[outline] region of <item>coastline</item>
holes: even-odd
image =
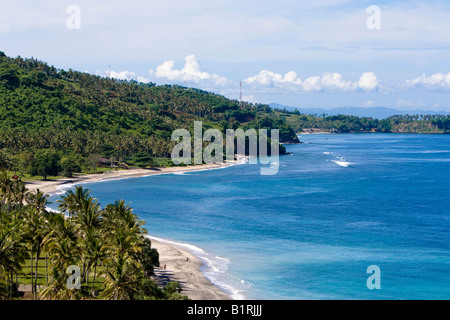
[[[239,159],[230,163],[214,164],[207,164],[178,167],[143,169],[138,168],[134,169],[111,171],[95,174],[89,174],[77,176],[69,178],[61,178],[54,180],[43,180],[25,181],[26,187],[31,191],[38,189],[45,194],[50,195],[57,193],[60,187],[64,185],[72,185],[89,183],[123,179],[139,177],[144,177],[154,175],[179,173],[217,169],[224,168],[241,163],[248,157],[237,157]]]
[[[323,134],[333,134],[333,132],[329,131],[305,131],[307,132],[301,132],[296,134],[299,135],[306,135]]]
[[[186,295],[193,300],[232,300],[232,298],[209,280],[204,275],[201,271],[201,267],[204,265],[201,259],[188,250],[171,242],[149,236],[147,236],[151,241],[152,247],[158,250],[160,261],[160,267],[155,267],[153,279],[160,285],[164,286],[170,281],[176,281],[180,283],[182,288],[181,294]]]
[[[172,242],[150,236],[146,236],[151,240],[153,248],[158,250],[160,261],[160,267],[155,267],[154,270],[155,275],[151,277],[159,284],[163,285],[172,280],[180,283],[182,288],[182,294],[186,295],[193,300],[232,300],[231,296],[222,290],[205,277],[201,270],[204,265],[203,261],[188,250]],[[40,180],[26,182],[27,188],[31,191],[38,189],[44,193],[49,195],[53,195],[59,192],[61,186],[81,184],[139,177],[144,177],[154,175],[179,173],[218,169],[244,163],[248,157],[238,156],[236,161],[219,164],[211,164],[197,165],[185,167],[176,167],[152,169],[132,169],[120,171],[115,171],[99,174],[90,174],[76,177],[45,181]]]

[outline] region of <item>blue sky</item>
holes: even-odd
[[[265,103],[275,102],[292,106],[329,108],[344,106],[382,106],[400,109],[450,110],[450,1],[376,1],[328,0],[306,1],[283,0],[273,1],[198,0],[184,1],[180,0],[148,1],[135,0],[121,1],[114,0],[26,1],[0,0],[0,50],[10,56],[35,57],[59,68],[86,71],[94,74],[161,84],[173,83],[200,88],[222,94],[233,99],[239,99],[239,82],[243,83],[243,96],[246,101]],[[67,9],[73,5],[79,9],[79,16]],[[380,9],[376,12],[367,9],[374,5]]]

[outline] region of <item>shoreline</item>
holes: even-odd
[[[152,247],[158,250],[160,261],[160,267],[154,267],[154,274],[151,278],[156,281],[159,285],[164,285],[170,281],[176,281],[180,283],[182,288],[181,294],[186,295],[193,300],[233,300],[232,296],[221,289],[207,278],[203,273],[201,269],[205,264],[202,260],[187,249],[170,241],[167,241],[147,235],[152,243]],[[39,180],[26,182],[26,187],[31,191],[38,189],[45,194],[52,195],[59,193],[61,186],[73,186],[79,184],[125,179],[129,178],[144,177],[154,175],[179,173],[220,169],[243,163],[249,158],[238,156],[236,161],[231,161],[230,163],[197,165],[184,167],[176,167],[152,169],[133,169],[109,172],[98,174],[89,174],[76,177],[45,181]]]
[[[113,170],[102,173],[88,174],[66,178],[61,178],[54,180],[40,180],[26,181],[24,182],[27,188],[31,191],[38,189],[45,194],[49,195],[53,195],[58,192],[60,187],[66,185],[73,185],[90,183],[125,179],[129,178],[144,177],[155,175],[179,173],[208,170],[226,168],[237,164],[241,164],[248,157],[237,157],[239,159],[230,163],[212,164],[207,164],[178,167],[161,168],[143,169],[139,168],[123,170]]]
[[[298,135],[311,135],[328,134],[333,134],[333,132],[323,131],[312,131],[314,132],[307,131],[309,132],[305,132],[295,133]]]
[[[182,288],[181,295],[186,295],[192,300],[233,300],[232,296],[213,283],[202,273],[201,268],[205,265],[203,261],[192,252],[182,246],[170,241],[150,236],[145,236],[151,240],[152,247],[158,250],[160,261],[160,267],[154,267],[154,274],[151,278],[162,287],[170,281],[176,281],[180,283]]]

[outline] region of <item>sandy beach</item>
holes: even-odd
[[[160,258],[160,267],[155,268],[155,273],[154,280],[163,285],[171,280],[180,282],[183,290],[182,293],[194,300],[229,300],[232,298],[206,278],[205,278],[200,269],[203,264],[203,262],[189,251],[181,247],[151,238],[152,246],[158,250]],[[121,179],[171,173],[218,169],[241,163],[245,158],[239,156],[237,161],[232,163],[195,165],[186,167],[179,167],[148,169],[134,169],[113,171],[101,174],[92,174],[46,181],[31,181],[26,183],[28,189],[33,190],[38,189],[47,194],[51,194],[58,191],[58,187],[68,184],[77,184]]]
[[[302,135],[319,134],[332,134],[332,132],[330,131],[311,130],[312,131],[303,131],[296,134],[298,135]]]
[[[114,170],[97,174],[91,174],[75,176],[70,178],[62,178],[54,180],[43,181],[45,180],[26,181],[26,187],[31,191],[38,189],[46,194],[52,194],[58,191],[58,187],[68,184],[78,184],[122,179],[138,177],[142,177],[161,174],[168,174],[180,172],[187,172],[205,170],[217,169],[233,165],[229,163],[225,163],[221,164],[209,164],[180,167],[161,168],[143,169]],[[239,159],[236,163],[239,163]]]
[[[201,273],[200,268],[203,264],[201,260],[185,249],[181,247],[151,238],[152,246],[158,250],[160,257],[160,267],[155,267],[155,276],[152,278],[161,285],[164,285],[171,280],[179,282],[183,289],[182,294],[186,295],[193,300],[231,300],[230,296],[213,284]]]

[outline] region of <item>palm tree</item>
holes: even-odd
[[[74,193],[72,190],[67,191],[64,196],[62,196],[60,200],[57,200],[57,203],[59,203],[58,208],[61,212],[68,212],[70,216],[80,211],[82,206],[84,202],[88,201],[90,192],[87,188],[83,188],[82,186],[77,186]]]
[[[81,202],[81,205],[78,210],[74,216],[74,222],[80,226],[80,233],[86,233],[90,229],[99,227],[101,222],[101,209],[99,204],[97,200],[91,197],[90,197],[85,200]]]
[[[26,194],[26,200],[29,205],[39,214],[46,214],[47,212],[47,205],[51,204],[52,203],[48,201],[48,195],[46,195],[38,189],[33,192]]]
[[[62,239],[58,237],[47,243],[46,249],[46,253],[52,257],[52,263],[50,264],[51,276],[51,280],[48,287],[42,291],[41,296],[46,299],[71,299],[76,296],[76,292],[67,287],[67,276],[66,271],[69,266],[76,265],[77,259],[79,255],[79,247],[69,239]]]
[[[101,210],[97,200],[90,197],[80,205],[82,206],[77,213],[72,218],[74,222],[78,226],[79,230],[78,236],[82,241],[86,240],[88,234],[99,228],[101,223]],[[90,262],[84,250],[82,255],[83,261],[83,268],[82,279],[88,281]]]
[[[14,249],[16,242],[11,234],[11,231],[6,228],[7,227],[2,226],[0,230],[0,289],[0,297],[12,296],[11,291],[8,287],[12,284],[10,275],[17,267],[15,262],[14,255]]]
[[[65,219],[62,215],[57,215],[53,221],[52,230],[44,239],[43,244],[43,250],[51,259],[50,267],[51,273],[49,286],[43,290],[41,296],[46,299],[70,299],[77,298],[80,293],[76,290],[72,290],[66,286],[67,276],[66,271],[69,266],[76,265],[80,258],[80,247],[78,244],[78,232],[77,227],[71,219]]]
[[[107,246],[103,236],[100,230],[92,228],[88,230],[84,239],[83,244],[83,251],[85,256],[88,261],[87,274],[89,273],[91,266],[94,266],[94,272],[91,291],[92,296],[94,292],[97,273],[97,266],[99,262],[103,262],[107,257]],[[87,285],[88,283],[89,277],[87,277]]]
[[[37,274],[39,258],[42,251],[42,246],[44,239],[50,232],[49,226],[43,214],[43,213],[38,212],[36,208],[31,208],[26,214],[25,220],[26,222],[26,231],[31,251],[31,256],[35,253],[35,267],[36,275],[34,279],[34,285],[32,282],[32,291],[34,295],[35,300],[37,296]]]
[[[0,221],[1,225],[0,232],[0,286],[4,289],[9,288],[8,292],[9,298],[12,298],[14,278],[14,274],[16,274],[22,270],[22,265],[25,261],[27,254],[27,249],[22,239],[23,230],[23,224],[19,218],[19,214],[15,212],[7,214],[0,212]],[[2,295],[2,290],[0,290],[0,298]]]
[[[133,212],[131,206],[121,199],[112,204],[107,205],[103,213],[103,227],[105,231],[105,239],[108,244],[108,251],[109,257],[106,261],[107,270],[104,285],[105,289],[102,293],[102,296],[109,299],[130,299],[134,292],[136,287],[136,282],[141,274],[141,265],[139,261],[142,245],[144,240],[143,235],[146,231],[142,226],[143,222],[138,220],[137,216]]]
[[[6,170],[4,170],[0,172],[0,201],[4,203],[10,202],[11,194],[11,186],[12,182],[7,173]]]
[[[108,239],[111,247],[115,252],[124,254],[125,253],[136,255],[142,250],[143,236],[147,231],[141,226],[145,223],[143,221],[139,221],[137,216],[133,212],[129,204],[125,204],[125,200],[119,200],[112,204],[107,205],[103,214],[106,232],[109,234]]]
[[[28,190],[25,185],[21,180],[16,180],[18,181],[12,181],[11,186],[11,201],[15,204],[16,204],[21,210],[23,206],[26,198],[28,194]]]
[[[112,256],[109,260],[104,283],[104,290],[101,294],[101,297],[114,300],[127,300],[131,298],[133,294],[137,289],[136,283],[139,275],[139,269],[136,264],[136,261],[127,253],[119,253],[119,254]]]
[[[10,168],[12,163],[7,153],[2,151],[0,151],[0,170],[6,170]]]
[[[107,205],[103,214],[106,223],[114,226],[118,224],[127,228],[132,229],[139,233],[146,233],[147,231],[141,227],[144,223],[143,221],[139,221],[138,217],[134,214],[130,204],[126,204],[124,200],[117,200],[112,204]]]

